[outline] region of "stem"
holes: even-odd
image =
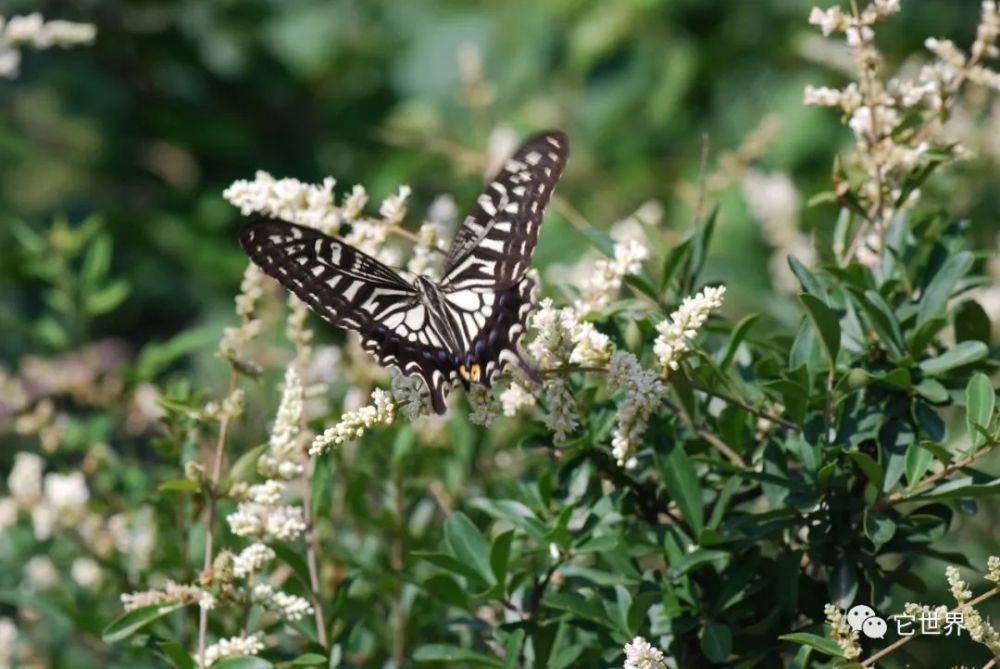
[[[938,472],[923,479],[918,483],[910,494],[905,494],[898,492],[894,493],[887,498],[888,505],[892,505],[903,502],[908,501],[912,495],[916,494],[929,487],[959,470],[972,464],[977,460],[991,451],[995,448],[996,444],[989,443],[975,453],[947,466]]]
[[[329,648],[325,619],[320,594],[320,588],[317,555],[317,539],[312,514],[312,479],[315,469],[315,457],[310,457],[307,465],[303,497],[304,519],[306,526],[305,538],[307,553],[307,563],[310,585],[310,595],[313,603],[315,623],[317,627],[319,643],[325,649]]]
[[[397,525],[394,535],[391,548],[391,566],[398,573],[402,572],[404,565],[405,546],[404,541],[405,526],[404,521],[405,508],[403,497],[403,484],[398,465],[394,474],[394,480],[396,491],[395,498],[395,509]],[[405,634],[406,620],[403,610],[403,587],[401,584],[392,608],[393,626],[394,632],[392,654],[395,667],[401,667],[405,659]]]
[[[921,635],[914,634],[912,635],[903,637],[862,662],[862,667],[873,667],[877,661]],[[973,607],[983,602],[1000,593],[1000,586],[987,591],[978,597],[964,604],[955,607],[948,611],[948,613],[956,613],[964,607]]]
[[[565,199],[558,195],[553,194],[551,201],[555,207],[567,220],[573,227],[579,230],[591,228],[593,227],[582,213]]]
[[[687,387],[710,396],[724,401],[738,407],[751,414],[757,417],[774,423],[791,430],[802,431],[802,427],[795,423],[754,407],[739,399],[721,391],[716,390],[688,380],[674,380],[670,382],[679,387]]]
[[[731,462],[738,467],[742,469],[746,469],[746,463],[744,459],[720,439],[713,434],[695,425],[693,420],[683,407],[668,400],[664,399],[663,402],[681,418],[696,434],[718,450]]]
[[[227,439],[231,416],[229,412],[224,412],[221,418],[218,438],[216,444],[211,477],[211,489],[209,495],[209,499],[202,579],[209,578],[214,556],[214,526],[217,510],[217,487],[221,476],[224,460],[225,445]],[[208,609],[199,607],[198,649],[199,667],[205,669],[205,653],[207,636],[208,614]],[[230,373],[226,397],[231,396],[235,390],[238,378],[238,373],[234,368]]]

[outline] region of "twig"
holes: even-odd
[[[312,481],[315,470],[316,457],[310,457],[306,469],[303,497],[304,519],[306,527],[305,538],[307,554],[307,563],[310,585],[310,593],[313,604],[314,617],[317,628],[320,645],[325,649],[329,648],[325,619],[320,594],[320,588],[317,555],[317,540],[312,511]]]
[[[707,170],[710,147],[709,135],[706,131],[702,136],[702,141],[697,198],[694,213],[695,213],[694,222],[696,227],[701,220],[703,213],[707,190]]]
[[[231,416],[230,411],[225,411],[221,417],[218,438],[216,443],[213,466],[211,476],[211,488],[209,497],[202,579],[210,577],[214,556],[214,526],[217,510],[217,487],[221,478],[225,448]],[[206,667],[205,658],[208,618],[208,609],[204,607],[199,607],[198,649],[199,665],[202,669]],[[231,396],[235,390],[238,379],[238,373],[234,367],[230,373],[226,397]]]
[[[801,431],[802,427],[793,422],[754,407],[739,399],[721,391],[716,390],[691,381],[678,379],[670,382],[679,387],[687,387],[697,391],[724,401],[738,407],[751,414],[758,417],[780,425],[785,428],[797,431]]]
[[[715,435],[697,426],[683,407],[664,398],[664,403],[676,413],[696,434],[718,450],[731,462],[738,467],[742,469],[746,469],[746,462],[742,457]]]
[[[862,667],[869,667],[874,666],[876,662],[921,635],[912,634],[914,635],[903,637],[883,649],[862,662]],[[1000,593],[1000,586],[987,591],[978,597],[964,604],[955,607],[948,611],[948,613],[954,613],[959,611],[965,607],[973,607]]]
[[[949,476],[959,470],[970,465],[994,449],[997,444],[989,443],[975,453],[966,457],[959,461],[947,466],[938,472],[927,477],[919,482],[909,494],[904,494],[900,492],[894,493],[887,498],[887,503],[891,505],[908,501],[915,494],[920,492],[928,487]]]
[[[558,195],[554,194],[550,200],[555,207],[566,219],[572,226],[578,230],[588,229],[593,227],[583,214],[564,198]]]

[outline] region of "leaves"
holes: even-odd
[[[966,388],[965,396],[966,402],[966,421],[973,447],[978,448],[985,443],[996,405],[996,395],[991,382],[985,374],[977,373],[970,380]]]
[[[989,353],[988,347],[980,341],[966,341],[958,344],[937,357],[922,361],[919,365],[920,369],[928,376],[939,376],[959,367],[977,362],[984,359]]]
[[[455,512],[446,519],[444,528],[445,540],[453,556],[463,563],[470,566],[485,582],[491,583],[495,580],[490,562],[490,549],[489,544],[484,536],[466,515],[460,512]]]
[[[101,633],[101,638],[105,643],[112,644],[123,640],[142,629],[158,621],[165,616],[186,606],[184,603],[175,602],[146,606],[122,614],[109,623]]]
[[[657,462],[661,477],[669,495],[677,504],[685,521],[696,534],[700,533],[704,524],[704,511],[701,490],[696,469],[681,447],[676,444],[666,456],[657,455]]]

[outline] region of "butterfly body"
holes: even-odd
[[[420,374],[429,390],[434,411],[445,413],[444,395],[456,379],[467,388],[474,382],[489,387],[497,372],[519,361],[517,347],[532,307],[533,280],[527,275],[544,209],[564,167],[568,151],[565,134],[546,131],[526,141],[487,186],[460,227],[445,260],[440,282],[420,275],[411,282],[377,260],[346,243],[311,228],[273,219],[258,220],[242,228],[239,242],[256,265],[283,284],[331,324],[359,332],[363,347],[385,366],[397,367],[404,375]]]

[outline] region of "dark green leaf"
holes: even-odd
[[[674,579],[679,578],[700,567],[715,561],[730,558],[730,553],[721,550],[698,548],[692,552],[684,554],[680,560],[670,566],[669,573],[670,578]]]
[[[701,533],[704,523],[704,511],[700,484],[697,472],[680,443],[676,443],[666,456],[658,454],[657,461],[659,472],[669,495],[677,504],[685,520],[695,534]]]
[[[842,651],[835,640],[809,633],[792,633],[779,636],[779,639],[808,646],[825,654],[836,657],[843,657]]]
[[[805,306],[814,326],[819,333],[830,363],[831,368],[835,367],[840,347],[841,331],[838,317],[827,305],[818,298],[807,293],[800,293],[799,298]]]
[[[917,319],[918,326],[932,318],[944,316],[946,304],[952,296],[959,281],[963,277],[972,269],[974,258],[972,252],[962,251],[952,256],[944,263],[924,290],[919,301],[919,307]]]
[[[449,605],[463,609],[468,609],[469,605],[468,595],[466,589],[459,586],[454,579],[447,575],[443,574],[437,574],[425,580],[423,586],[433,597]]]
[[[328,659],[326,656],[316,653],[308,653],[295,658],[291,663],[293,667],[304,666],[324,666],[328,665]]]
[[[196,661],[181,644],[173,641],[159,641],[156,645],[172,665],[178,669],[196,669],[197,665]]]
[[[489,545],[485,537],[469,518],[463,512],[456,512],[451,514],[445,522],[445,540],[453,556],[462,562],[470,566],[488,583],[494,583],[494,578],[490,563],[490,550]]]
[[[741,344],[760,317],[760,314],[750,314],[742,319],[733,329],[725,350],[719,362],[719,369],[726,370],[734,359]]]
[[[724,623],[710,622],[703,627],[699,636],[701,649],[707,658],[712,662],[721,663],[729,656],[732,648],[732,632]]]
[[[968,300],[963,302],[954,309],[954,319],[955,337],[958,342],[974,340],[980,341],[989,346],[991,342],[992,325],[989,317],[981,305],[974,300]]]
[[[445,662],[449,663],[462,662],[477,666],[497,667],[501,669],[505,667],[504,663],[494,656],[455,646],[443,644],[429,644],[418,648],[413,655],[413,659],[418,662]]]

